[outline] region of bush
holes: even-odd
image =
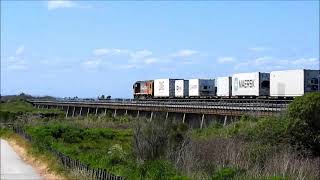
[[[297,97],[288,107],[288,120],[290,123],[288,129],[291,144],[298,146],[300,148],[306,149],[310,149],[315,155],[320,155],[320,93],[308,93],[301,97]]]
[[[319,130],[320,128],[320,93],[318,92],[316,93],[308,93],[303,96],[295,98],[295,100],[289,105],[288,110],[288,114],[289,118],[295,119],[299,119],[307,123],[311,127],[315,128]]]
[[[257,122],[253,128],[250,128],[246,129],[245,133],[243,133],[246,139],[247,140],[252,141],[259,142],[263,144],[270,144],[274,145],[281,144],[288,144],[288,139],[289,137],[288,132],[288,128],[290,124],[290,120],[289,122],[285,117],[265,117],[267,118],[262,118]]]
[[[165,156],[166,150],[168,146],[169,137],[170,131],[170,127],[169,123],[167,123],[159,119],[155,119],[151,122],[147,119],[140,119],[136,121],[134,128],[134,151],[138,159],[143,161],[148,160],[153,160],[161,158]]]

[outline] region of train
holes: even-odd
[[[193,98],[292,98],[303,95],[309,92],[319,92],[320,90],[319,86],[320,80],[320,70],[300,69],[294,70],[272,71],[269,73],[261,72],[239,73],[224,77],[218,77],[210,79],[173,79],[169,78],[163,79],[148,80],[136,81],[133,85],[133,95],[134,99],[153,99],[174,98],[178,99]]]

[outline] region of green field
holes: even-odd
[[[56,109],[39,109],[35,108],[29,103],[23,100],[16,100],[18,101],[2,102],[0,104],[0,118],[2,123],[7,122],[14,122],[18,118],[22,116],[28,116],[51,117],[56,117],[64,115],[62,114],[64,113],[60,110]]]

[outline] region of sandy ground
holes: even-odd
[[[38,161],[32,157],[28,156],[25,149],[17,144],[14,140],[8,140],[8,141],[1,139],[1,180],[6,179],[15,179],[19,180],[24,179],[28,180],[29,179],[36,180],[41,179],[50,180],[61,179],[65,179],[62,177],[54,174],[48,171],[48,167],[45,163]]]

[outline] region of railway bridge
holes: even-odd
[[[114,117],[122,115],[126,115],[134,117],[142,117],[149,118],[151,122],[153,118],[160,117],[165,119],[163,120],[171,119],[177,121],[181,121],[188,124],[189,126],[201,128],[208,125],[212,122],[221,122],[224,126],[228,123],[236,120],[243,115],[247,114],[259,117],[274,115],[281,113],[286,110],[288,105],[292,100],[253,99],[172,99],[144,100],[122,99],[110,99],[112,100],[95,101],[75,100],[71,101],[63,100],[48,101],[40,100],[30,100],[34,107],[50,109],[55,108],[65,110],[65,117],[88,116],[91,114],[96,115],[104,115],[111,113]]]

